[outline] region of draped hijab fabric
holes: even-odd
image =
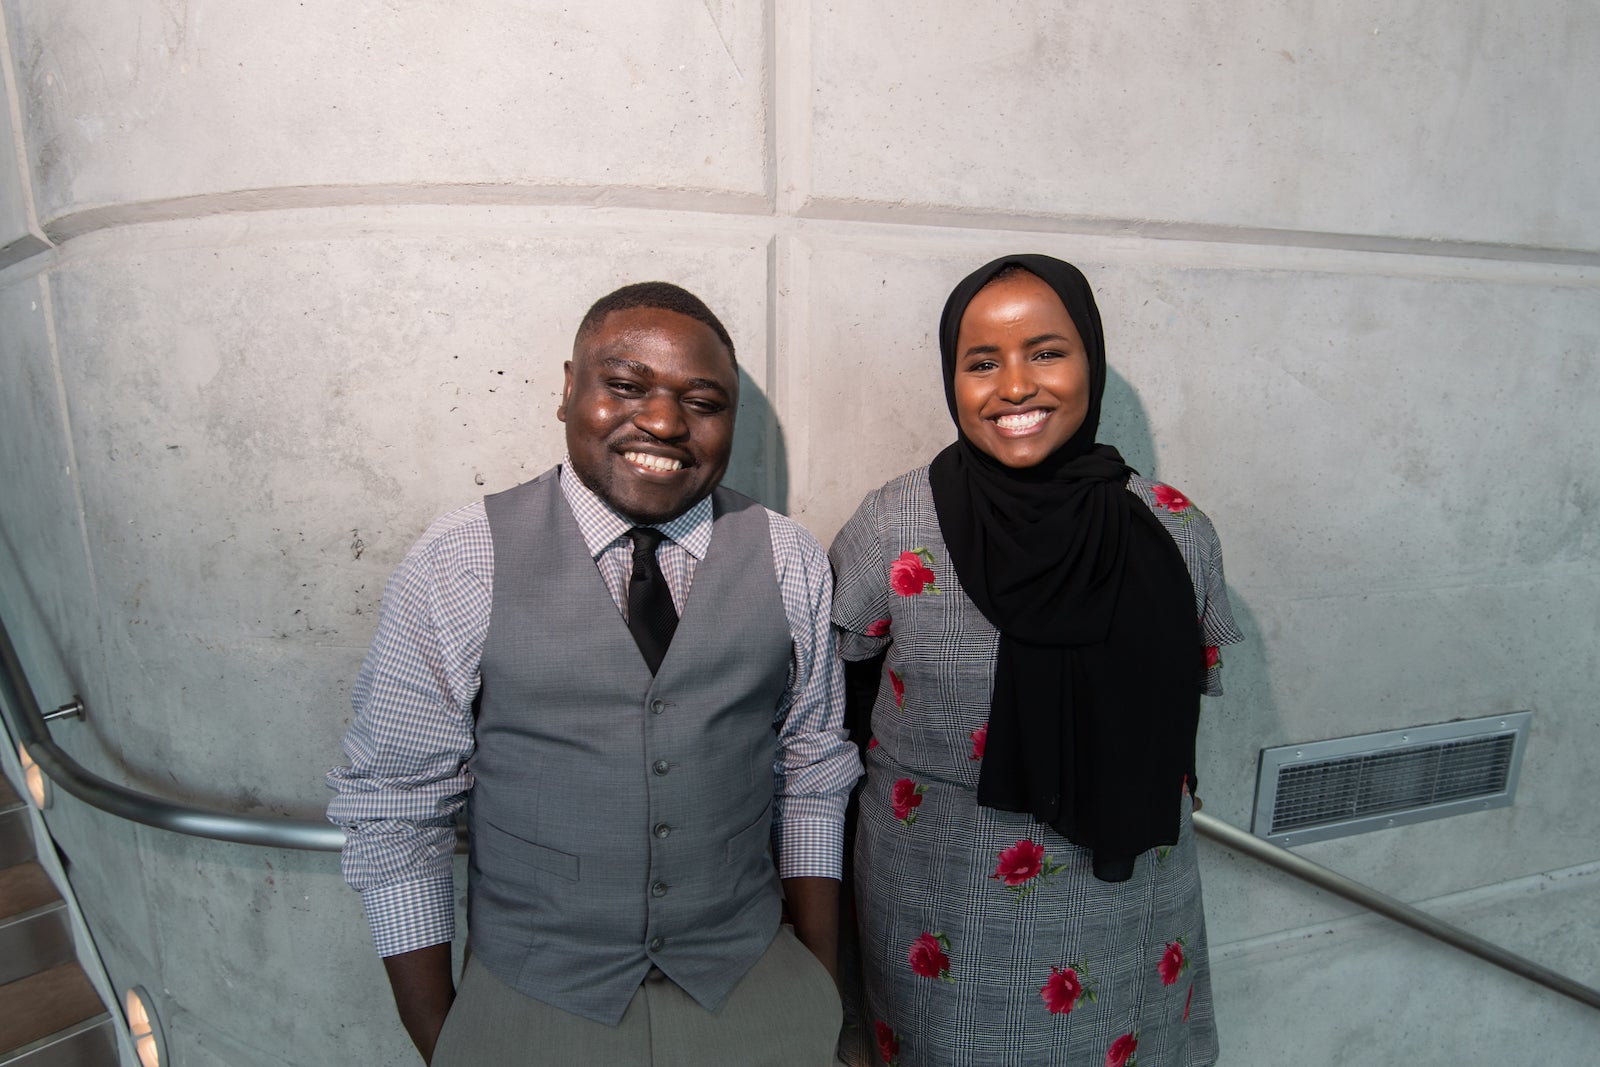
[[[1043,255],[1010,255],[969,274],[951,293],[941,318],[940,341],[946,399],[959,436],[929,466],[938,523],[963,590],[1001,635],[977,801],[991,808],[1027,812],[1093,853],[1095,876],[1114,883],[1130,877],[1137,854],[1178,839],[1180,786],[1191,771],[1203,667],[1203,652],[1191,578],[1173,539],[1148,507],[1125,488],[1132,470],[1112,446],[1095,443],[1107,371],[1101,322],[1088,282],[1075,266]],[[1090,397],[1085,421],[1065,444],[1033,468],[1010,468],[985,453],[960,432],[954,385],[959,330],[967,305],[1000,273],[1013,265],[1039,278],[1058,295],[1080,334],[1088,356]]]

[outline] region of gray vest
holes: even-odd
[[[471,952],[503,982],[530,997],[611,1026],[617,1022],[653,963],[705,1007],[714,1010],[767,948],[779,924],[780,887],[769,849],[777,706],[787,687],[793,642],[774,571],[768,517],[758,504],[729,490],[715,490],[713,535],[660,672],[653,680],[590,555],[554,472],[485,500],[494,546],[493,604],[482,660],[469,824],[471,835],[469,908]]]

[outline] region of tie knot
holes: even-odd
[[[627,534],[632,542],[634,555],[634,571],[636,575],[641,564],[647,561],[653,561],[658,547],[665,538],[663,531],[653,527],[636,526],[629,529]]]

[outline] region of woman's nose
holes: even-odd
[[[1016,363],[1008,361],[1001,365],[997,391],[1000,397],[1010,403],[1020,403],[1033,395],[1037,390],[1028,366],[1024,361]]]

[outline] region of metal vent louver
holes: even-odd
[[[1280,844],[1296,844],[1512,804],[1531,712],[1515,713],[1262,750],[1252,833]]]

